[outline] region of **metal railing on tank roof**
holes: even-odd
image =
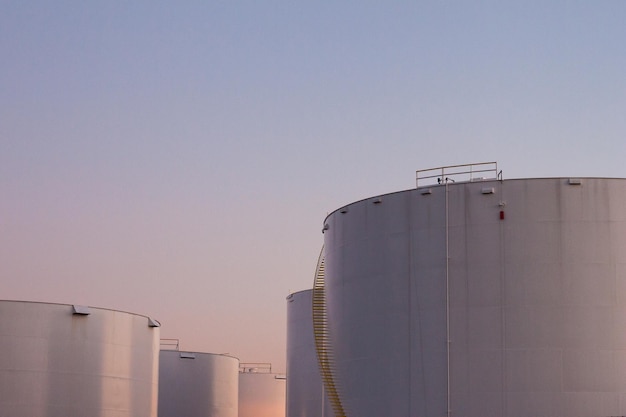
[[[258,362],[260,363],[240,363],[239,368],[239,373],[272,373],[272,363]]]
[[[179,339],[172,339],[162,338],[164,339],[160,339],[160,350],[173,350],[178,351],[179,349]]]
[[[434,184],[441,184],[449,182],[477,181],[491,179],[502,179],[502,171],[498,171],[497,162],[483,162],[477,163],[459,165],[455,165],[419,170],[416,171],[416,187]]]

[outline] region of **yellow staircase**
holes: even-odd
[[[344,410],[335,380],[334,373],[334,361],[328,326],[325,287],[325,274],[323,250],[322,248],[318,261],[316,270],[312,295],[313,321],[314,335],[320,370],[326,393],[334,412],[335,417],[347,417]]]

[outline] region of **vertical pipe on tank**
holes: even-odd
[[[409,259],[408,266],[408,279],[407,286],[408,296],[407,300],[408,304],[407,336],[408,353],[408,367],[409,371],[408,376],[408,392],[412,394],[413,392],[413,364],[412,360],[413,356],[413,344],[411,335],[413,311],[412,307],[413,289],[412,287],[414,278],[413,273],[412,263]],[[411,214],[410,216],[412,205],[410,201],[407,205],[407,216],[409,224],[409,231],[413,230],[413,225],[411,222]],[[413,415],[413,395],[408,395],[408,407],[409,415]],[[413,252],[413,235],[410,231],[408,241],[409,249],[408,253],[412,256]]]
[[[500,254],[499,260],[500,264],[500,280],[501,284],[500,289],[501,315],[501,349],[502,353],[501,360],[501,367],[502,371],[501,376],[502,394],[501,398],[502,404],[502,415],[508,415],[507,383],[506,376],[507,375],[506,344],[506,286],[505,231],[504,223],[501,221],[499,225],[500,229],[499,235],[500,240],[499,244]],[[500,197],[501,201],[500,208],[505,200],[503,180],[500,180]],[[500,210],[500,219],[504,221],[504,211]]]
[[[445,264],[446,286],[446,333],[447,377],[447,407],[446,405],[447,412],[447,416],[450,417],[451,413],[451,402],[450,395],[451,391],[450,382],[450,301],[449,268],[449,205],[448,182],[447,177],[445,180],[445,245],[446,257]]]

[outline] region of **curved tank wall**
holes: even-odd
[[[336,383],[347,415],[361,417],[386,415],[409,416],[534,416],[569,417],[626,415],[626,211],[626,180],[594,178],[551,178],[451,183],[394,193],[356,202],[330,214],[325,221],[325,274],[329,337],[333,346]]]
[[[159,324],[147,317],[119,311],[80,306],[16,301],[0,301],[0,415],[15,417],[157,417]]]
[[[169,350],[161,350],[159,357],[159,382],[158,417],[238,417],[238,380],[239,360],[233,357],[215,354],[192,352],[184,352]]]
[[[287,298],[287,369],[286,392],[286,417],[333,417],[332,410],[325,396],[319,369],[313,330],[312,303],[312,296],[313,290],[306,290],[290,294]]]
[[[285,377],[260,369],[253,367],[242,367],[239,376],[239,417],[285,417],[286,388]]]

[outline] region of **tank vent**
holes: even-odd
[[[328,328],[325,288],[325,273],[323,252],[323,248],[318,261],[316,270],[312,295],[313,320],[314,336],[321,376],[324,383],[326,394],[332,407],[336,417],[346,417],[338,390],[334,375],[334,360]]]

